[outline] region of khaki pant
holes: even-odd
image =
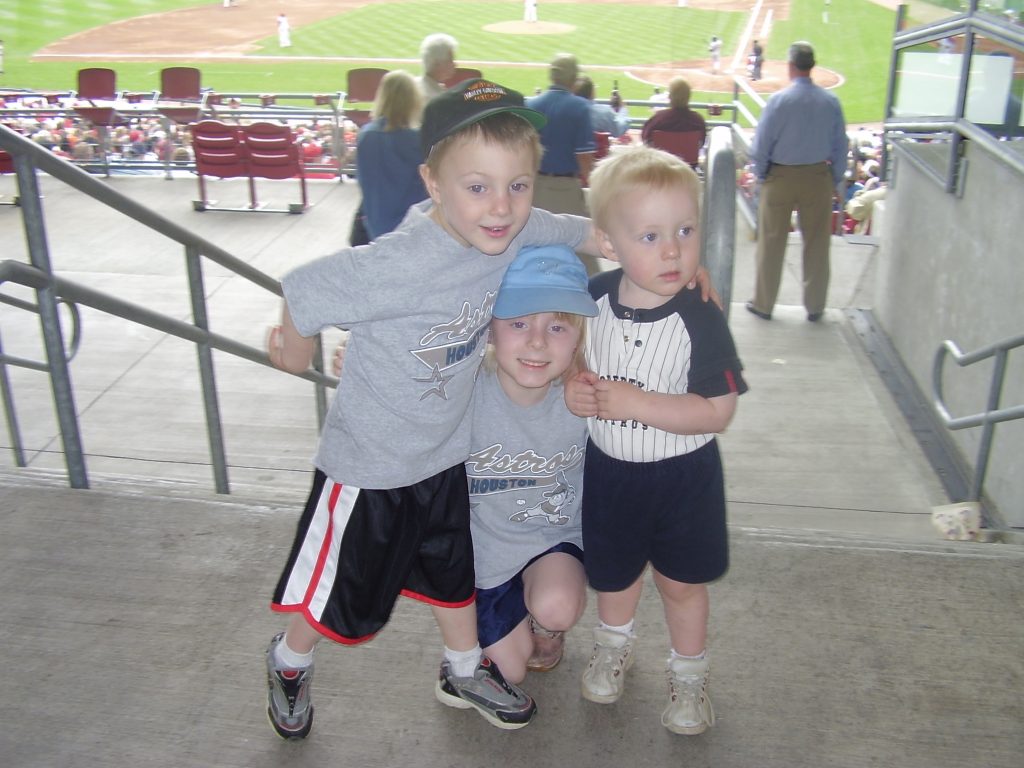
[[[558,177],[538,175],[536,179],[533,203],[535,207],[554,213],[565,213],[583,216],[589,216],[585,198],[579,179],[574,177]],[[577,252],[578,256],[585,266],[590,277],[601,271],[598,261],[595,257]]]
[[[803,303],[809,315],[824,311],[830,274],[829,254],[832,218],[833,182],[830,168],[825,162],[811,165],[791,166],[773,165],[761,188],[758,218],[758,241],[756,251],[757,273],[753,303],[757,310],[770,314],[777,299],[792,215],[795,209],[803,243]]]

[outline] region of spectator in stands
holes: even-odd
[[[430,34],[422,41],[420,51],[423,73],[419,78],[418,82],[425,99],[428,100],[441,93],[447,88],[446,83],[454,77],[456,68],[454,60],[457,42],[452,36],[442,33]]]
[[[357,177],[363,194],[362,209],[367,236],[372,240],[396,228],[411,205],[428,197],[418,167],[424,160],[420,146],[419,125],[423,102],[415,77],[402,70],[394,70],[385,75],[379,86],[373,110],[373,119],[362,128],[357,138]]]
[[[788,58],[790,85],[769,98],[756,129],[750,153],[761,188],[758,212],[757,273],[754,298],[745,305],[749,312],[769,321],[778,293],[792,213],[796,210],[803,243],[803,300],[809,322],[821,319],[824,310],[830,272],[829,257],[833,203],[836,188],[844,181],[847,163],[848,142],[842,108],[835,95],[813,83],[810,76],[815,63],[814,50],[808,42],[796,42],[790,46]]]
[[[706,124],[704,118],[689,107],[691,87],[687,80],[681,77],[675,77],[670,81],[668,95],[670,108],[658,111],[647,120],[641,130],[641,139],[646,144],[650,144],[651,133],[656,130],[680,132],[695,131],[702,131],[706,134]]]
[[[576,57],[563,52],[554,58],[549,69],[550,86],[548,90],[527,100],[528,106],[544,115],[548,121],[539,133],[544,150],[539,173],[536,179],[533,206],[552,212],[586,215],[587,210],[583,189],[589,176],[596,148],[589,102],[571,92],[579,74]],[[596,259],[588,256],[588,273],[592,275],[598,271]]]
[[[593,102],[595,89],[593,81],[589,76],[581,75],[576,81],[573,89],[574,93],[590,102],[592,126],[595,132],[605,132],[616,138],[621,137],[627,130],[629,126],[628,116],[615,112],[610,105]]]

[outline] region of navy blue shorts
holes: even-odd
[[[728,568],[728,552],[723,471],[717,441],[713,441],[691,453],[655,462],[625,462],[606,455],[590,441],[587,446],[582,504],[586,575],[591,588],[603,592],[619,592],[631,586],[642,573],[648,561],[660,573],[670,579],[689,584],[703,584],[721,577]]]
[[[521,571],[504,583],[493,588],[477,590],[476,598],[478,633],[480,646],[486,648],[496,643],[509,634],[528,614],[524,595],[523,572],[534,562],[540,558],[552,553],[561,552],[573,555],[583,563],[583,551],[573,543],[562,542],[531,559]]]

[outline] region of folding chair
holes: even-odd
[[[78,71],[76,96],[78,100],[74,107],[74,112],[98,128],[99,144],[106,174],[109,175],[108,149],[108,127],[126,122],[115,108],[118,97],[116,90],[116,73],[110,68],[83,68]]]
[[[308,206],[308,201],[303,157],[292,130],[288,125],[268,122],[256,122],[243,126],[241,130],[247,153],[251,178],[252,204],[253,209],[262,207],[256,201],[254,178],[281,179],[299,178],[301,192],[301,203],[290,203],[287,209],[265,209],[293,213],[302,213]]]
[[[347,72],[346,101],[353,103],[372,103],[375,99],[380,82],[389,70],[382,68],[364,67],[351,69]]]
[[[696,169],[698,168],[700,157],[700,150],[704,143],[706,132],[702,130],[688,131],[671,131],[655,130],[651,133],[648,143],[652,146],[666,151],[679,157]]]
[[[214,120],[203,120],[191,126],[192,142],[199,185],[200,199],[192,202],[195,211],[218,210],[247,210],[247,208],[216,207],[216,201],[208,200],[205,183],[205,177],[228,178],[249,177],[250,200],[254,199],[253,183],[249,171],[246,149],[239,127]]]

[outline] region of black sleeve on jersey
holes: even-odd
[[[732,393],[743,394],[749,389],[741,373],[743,369],[724,315],[716,305],[702,300],[698,291],[683,291],[680,295],[680,313],[688,329],[691,341],[691,358],[687,391],[707,398],[721,396]]]

